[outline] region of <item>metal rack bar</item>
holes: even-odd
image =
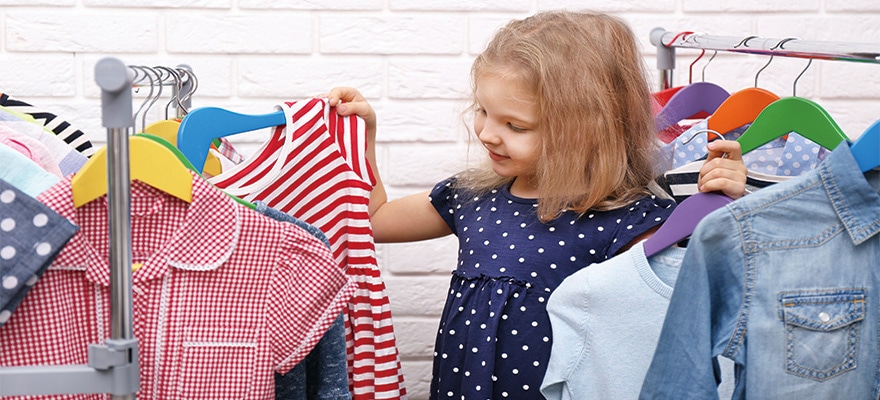
[[[880,64],[880,43],[865,43],[822,41],[811,41],[787,38],[770,38],[751,36],[744,37],[722,36],[703,34],[687,34],[683,35],[657,27],[650,32],[650,42],[657,47],[657,67],[660,72],[661,90],[672,87],[672,71],[675,66],[675,48],[684,48],[713,50],[737,53],[753,54],[812,59],[869,63]]]

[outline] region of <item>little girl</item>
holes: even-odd
[[[431,398],[473,399],[541,398],[539,388],[548,362],[552,338],[546,303],[553,290],[570,274],[593,263],[602,262],[650,235],[672,211],[674,203],[654,197],[645,189],[655,176],[655,138],[648,83],[635,39],[627,24],[612,16],[591,13],[549,12],[512,22],[499,31],[473,65],[473,129],[488,158],[481,168],[464,171],[437,184],[433,190],[388,202],[379,176],[369,202],[375,242],[403,242],[435,238],[454,233],[459,241],[458,259],[436,337]],[[709,160],[701,172],[701,191],[722,191],[733,198],[743,194],[746,170],[736,142],[711,142]],[[351,88],[334,88],[328,96],[340,115],[357,114],[365,119],[370,137],[369,157],[376,174],[374,147],[376,119],[373,109],[358,91]]]

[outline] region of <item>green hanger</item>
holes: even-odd
[[[193,165],[183,154],[178,148],[170,144],[168,141],[161,137],[154,135],[144,133],[140,133],[135,136],[139,136],[153,140],[161,144],[168,149],[190,170],[195,172],[200,175]],[[256,209],[256,205],[252,203],[233,195],[223,192],[237,202],[251,209]]]
[[[794,132],[832,151],[841,142],[848,140],[847,136],[823,107],[812,101],[801,97],[786,97],[775,101],[767,106],[755,119],[751,125],[741,136],[737,141],[741,144],[743,155],[773,140]]]

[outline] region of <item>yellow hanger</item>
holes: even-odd
[[[177,147],[177,142],[178,130],[180,126],[180,122],[172,119],[168,119],[155,122],[145,127],[144,132],[145,133],[160,137]],[[222,174],[222,168],[219,160],[214,154],[208,153],[205,163],[204,174],[211,176],[216,176]]]
[[[143,137],[129,136],[130,179],[138,180],[186,202],[192,202],[192,181],[193,177],[189,171],[177,158],[173,153],[155,141]],[[99,149],[72,178],[72,195],[75,208],[79,207],[107,193],[108,183],[106,146]]]

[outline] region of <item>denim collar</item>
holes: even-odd
[[[832,206],[848,232],[854,244],[858,245],[880,231],[880,195],[874,187],[869,183],[859,167],[851,152],[848,141],[846,145],[842,144],[835,149],[821,165],[819,169],[819,176],[827,192]]]

